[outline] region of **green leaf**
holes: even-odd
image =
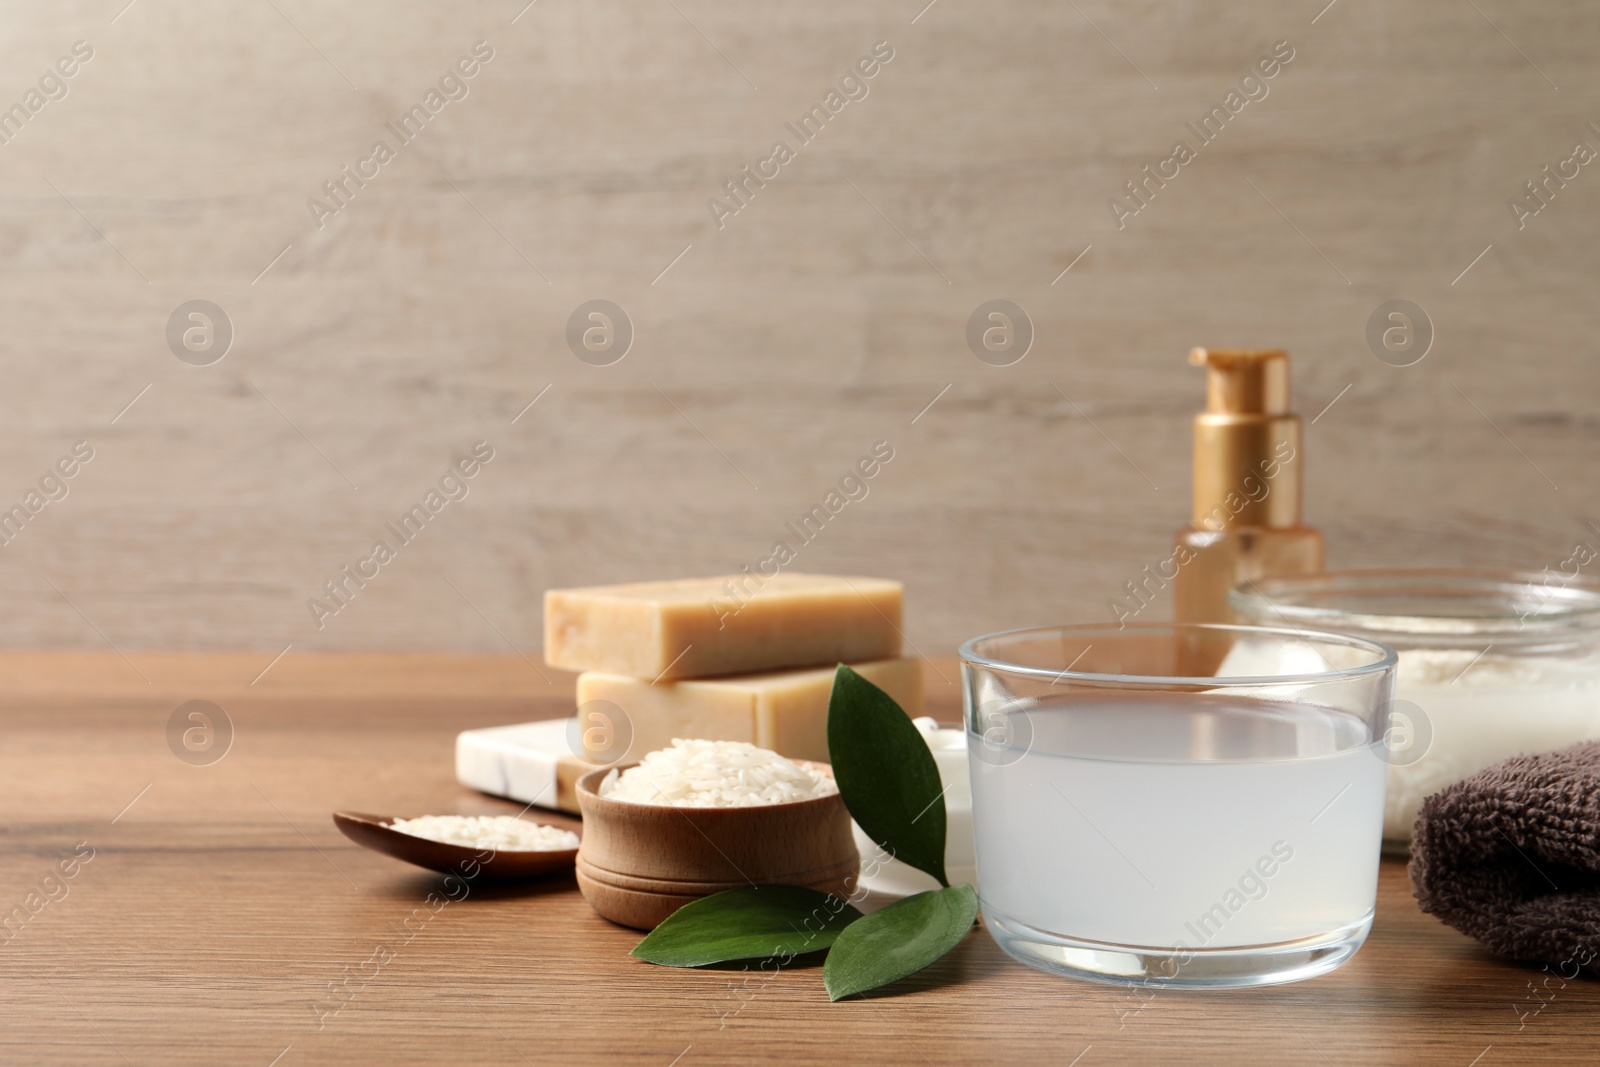
[[[896,859],[933,876],[943,886],[950,885],[945,871],[946,817],[942,785],[937,766],[923,736],[893,698],[846,665],[839,664],[831,694],[827,727],[829,753],[834,777],[849,812],[864,832]]]
[[[885,986],[917,972],[944,956],[963,940],[977,916],[978,895],[971,885],[962,884],[924,892],[895,902],[850,924],[836,939],[824,965],[823,978],[832,1002],[844,997]]]
[[[773,885],[726,890],[694,901],[678,909],[635,946],[631,954],[652,963],[670,966],[691,967],[735,960],[781,957],[784,964],[797,955],[829,948],[848,925],[862,916],[860,912],[839,897],[804,887]]]

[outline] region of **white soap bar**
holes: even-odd
[[[575,790],[577,779],[596,767],[574,756],[570,740],[577,735],[576,719],[568,718],[472,730],[458,734],[456,745],[456,774],[459,782],[473,789],[554,810],[578,812]]]
[[[946,875],[952,885],[965,883],[977,886],[968,748],[965,731],[961,729],[942,729],[932,717],[920,717],[913,720],[929,745],[943,784],[947,824],[945,857]],[[888,856],[857,825],[851,823],[862,865],[860,884],[873,894],[901,897],[940,887],[932,876]]]

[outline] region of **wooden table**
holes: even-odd
[[[0,1030],[0,1063],[305,1065],[374,1063],[703,1065],[781,1060],[822,1063],[1287,1064],[1410,1063],[1453,1066],[1593,1062],[1600,1044],[1600,984],[1556,980],[1535,1000],[1540,970],[1499,962],[1413,906],[1403,865],[1385,862],[1372,938],[1349,966],[1317,980],[1263,991],[1142,993],[1065,981],[1011,963],[983,932],[890,996],[829,1005],[817,969],[799,968],[760,982],[734,970],[662,970],[627,956],[639,935],[596,918],[568,877],[518,890],[479,888],[435,911],[423,903],[440,879],[356,847],[335,832],[328,813],[341,807],[408,814],[515,812],[516,806],[464,790],[453,780],[452,741],[457,730],[561,714],[570,704],[570,677],[542,680],[523,659],[393,655],[287,657],[252,686],[270,656],[15,654],[0,656],[4,743],[0,766],[0,907],[14,919],[3,949],[5,1024]],[[223,707],[235,730],[227,756],[205,767],[180,762],[165,737],[175,707],[197,698]],[[57,863],[92,848],[94,857],[62,880]],[[329,983],[343,983],[352,993],[335,1000]]]

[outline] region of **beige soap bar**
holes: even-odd
[[[545,598],[545,658],[552,667],[578,671],[600,671],[659,681],[898,657],[901,643],[902,589],[900,582],[869,578],[780,573],[770,579],[744,575],[546,591]]]
[[[598,761],[634,762],[680,738],[749,742],[791,758],[828,762],[827,717],[835,667],[824,667],[655,684],[624,675],[595,672],[580,674],[577,685],[580,723],[601,723],[604,728],[584,731],[585,757]],[[910,716],[922,715],[923,697],[921,660],[908,657],[852,665],[862,676],[888,693]],[[619,717],[591,701],[606,701],[621,709],[624,727],[610,721]],[[615,751],[626,732],[632,730],[626,753]]]

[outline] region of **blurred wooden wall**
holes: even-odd
[[[930,654],[991,628],[1104,618],[1123,581],[1164,556],[1187,511],[1189,417],[1203,394],[1191,344],[1289,347],[1307,433],[1308,519],[1326,529],[1331,563],[1559,564],[1581,539],[1597,547],[1600,165],[1581,166],[1522,227],[1509,202],[1582,143],[1600,150],[1600,8],[1573,0],[1214,2],[782,2],[548,0],[483,3],[99,0],[4,4],[0,100],[22,103],[79,40],[94,51],[0,147],[0,505],[17,504],[80,439],[95,453],[0,551],[0,642],[26,646],[262,649],[517,649],[537,660],[544,587],[723,571],[756,561],[880,439],[895,457],[799,556],[796,569],[883,574],[907,581],[910,640]],[[307,604],[480,439],[495,458],[338,613],[315,626]],[[1394,298],[1425,308],[1436,335],[1422,362],[1396,368],[1368,349],[1367,319]],[[994,367],[968,350],[968,316],[995,298],[1025,308],[1036,336],[1021,362]],[[596,298],[622,306],[636,334],[624,359],[596,367],[568,350],[568,316]],[[235,333],[224,359],[194,367],[168,350],[168,317],[192,299],[221,306]],[[386,130],[482,40],[494,55],[406,146]],[[881,41],[894,55],[808,144],[787,130]],[[1188,131],[1282,41],[1294,56],[1208,145]],[[1120,229],[1107,201],[1182,138],[1197,154]],[[306,203],[383,138],[396,156],[319,227]],[[781,140],[795,156],[721,226],[707,202]]]

